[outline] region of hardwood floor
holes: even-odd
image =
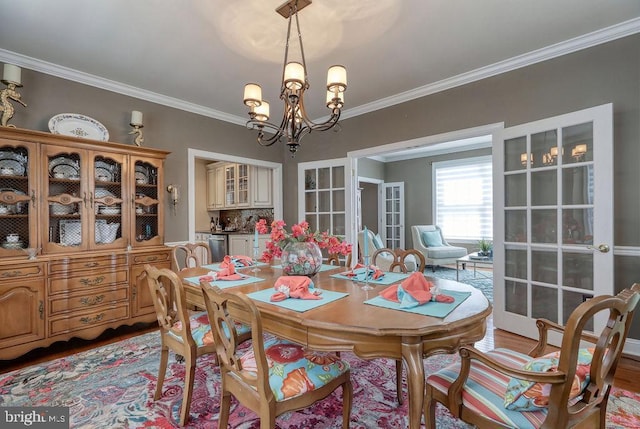
[[[56,343],[47,348],[35,350],[14,360],[6,361],[0,361],[0,373],[3,373],[28,366],[59,358],[103,345],[119,341],[134,336],[153,331],[158,329],[157,323],[151,324],[141,324],[130,327],[126,326],[116,329],[110,329],[96,339],[92,340],[73,339],[68,342]],[[487,336],[475,345],[478,349],[484,351],[499,347],[508,348],[527,353],[534,345],[536,341],[499,330],[494,329],[492,318],[488,318]],[[637,382],[640,377],[640,360],[636,360],[629,357],[624,357],[619,364],[614,381],[614,386],[636,392],[640,392],[640,386]]]

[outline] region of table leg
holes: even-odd
[[[418,429],[420,428],[423,405],[425,382],[425,377],[422,356],[422,347],[421,343],[408,343],[402,342],[402,355],[407,367],[408,401],[409,429]]]
[[[456,281],[459,281],[459,261],[456,260]]]

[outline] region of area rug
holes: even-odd
[[[171,356],[162,399],[153,400],[159,362],[159,333],[153,332],[137,337],[53,361],[0,375],[0,406],[65,406],[70,408],[70,428],[175,428],[182,397],[184,367]],[[401,406],[397,405],[395,383],[395,362],[387,359],[362,360],[350,353],[341,354],[351,364],[354,396],[351,418],[351,429],[407,428],[407,401]],[[216,428],[219,408],[219,372],[210,355],[198,360],[188,428]],[[337,429],[341,427],[341,389],[306,410],[284,414],[277,419],[277,429]],[[609,402],[607,429],[640,427],[640,395],[615,388]],[[231,428],[259,429],[259,421],[254,413],[241,406],[233,400],[230,421]],[[437,428],[472,428],[453,417],[442,407],[437,408]],[[425,359],[425,371],[430,373],[457,359],[456,355],[443,355]],[[406,396],[406,382],[403,390]]]
[[[493,273],[489,270],[478,270],[474,276],[473,266],[467,266],[465,270],[461,268],[459,271],[459,282],[468,284],[482,291],[489,301],[493,303]],[[427,267],[424,272],[426,276],[428,276],[456,281],[456,269],[447,267],[437,266],[434,273],[431,267]]]

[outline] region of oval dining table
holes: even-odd
[[[491,305],[481,291],[465,284],[448,280],[426,277],[442,289],[467,292],[472,294],[444,318],[427,316],[363,303],[376,296],[389,285],[377,285],[371,290],[362,290],[362,283],[345,279],[332,277],[330,275],[344,272],[347,268],[337,266],[315,275],[312,279],[316,289],[348,293],[345,297],[313,309],[301,312],[284,308],[270,303],[254,300],[261,314],[264,330],[278,336],[300,344],[311,349],[327,351],[349,351],[361,358],[368,359],[379,358],[402,359],[407,372],[409,428],[416,429],[420,427],[424,396],[425,378],[423,358],[438,353],[454,353],[460,345],[473,343],[483,338],[486,331],[486,320],[492,310]],[[265,265],[257,272],[252,272],[249,267],[238,272],[263,279],[257,282],[225,289],[225,291],[241,292],[247,294],[272,287],[283,271],[279,268]],[[204,308],[204,304],[200,286],[184,279],[205,275],[209,270],[202,267],[184,269],[178,273],[183,282],[187,303]],[[244,321],[242,315],[237,315],[238,321]],[[224,285],[223,280],[213,284]]]

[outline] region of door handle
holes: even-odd
[[[606,244],[600,244],[600,245],[596,247],[590,245],[586,247],[588,248],[586,249],[597,250],[602,253],[607,253],[610,251],[610,247]]]

